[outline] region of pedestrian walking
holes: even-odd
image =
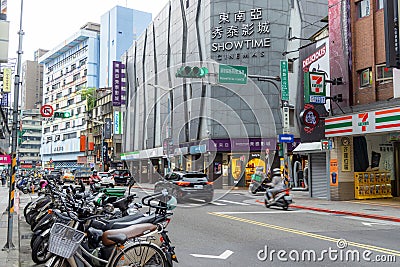
[[[1,178],[2,186],[4,187],[6,184],[6,179],[7,181],[6,176],[6,172],[3,170],[1,174]]]

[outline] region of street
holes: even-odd
[[[337,215],[291,208],[287,211],[277,208],[266,209],[261,202],[263,195],[251,196],[245,190],[227,192],[216,191],[214,201],[208,205],[198,200],[180,204],[175,210],[168,228],[170,237],[174,246],[179,262],[176,266],[283,266],[301,265],[305,266],[377,266],[377,261],[387,261],[384,266],[397,266],[400,259],[399,241],[400,237],[400,223],[348,216]],[[22,257],[21,266],[37,266],[30,260],[29,249],[29,237],[30,231],[25,222],[20,221],[21,247],[25,253]],[[134,189],[140,197],[153,191]],[[23,208],[23,198],[27,199],[27,195],[21,195],[21,208]]]

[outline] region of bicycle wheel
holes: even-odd
[[[113,266],[116,267],[168,267],[167,261],[165,255],[161,249],[156,245],[152,243],[138,243],[124,249],[121,253],[117,254],[116,259],[114,262]]]

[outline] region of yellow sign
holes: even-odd
[[[338,186],[338,160],[336,159],[331,159],[330,162],[330,185],[333,186]]]
[[[351,170],[351,151],[350,146],[341,146],[342,158],[342,171],[345,172],[350,172]]]
[[[3,71],[3,92],[6,93],[10,93],[11,91],[11,68],[4,68]]]

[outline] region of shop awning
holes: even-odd
[[[293,153],[300,154],[315,153],[320,152],[322,151],[322,147],[321,142],[311,142],[307,143],[300,143],[293,151]]]

